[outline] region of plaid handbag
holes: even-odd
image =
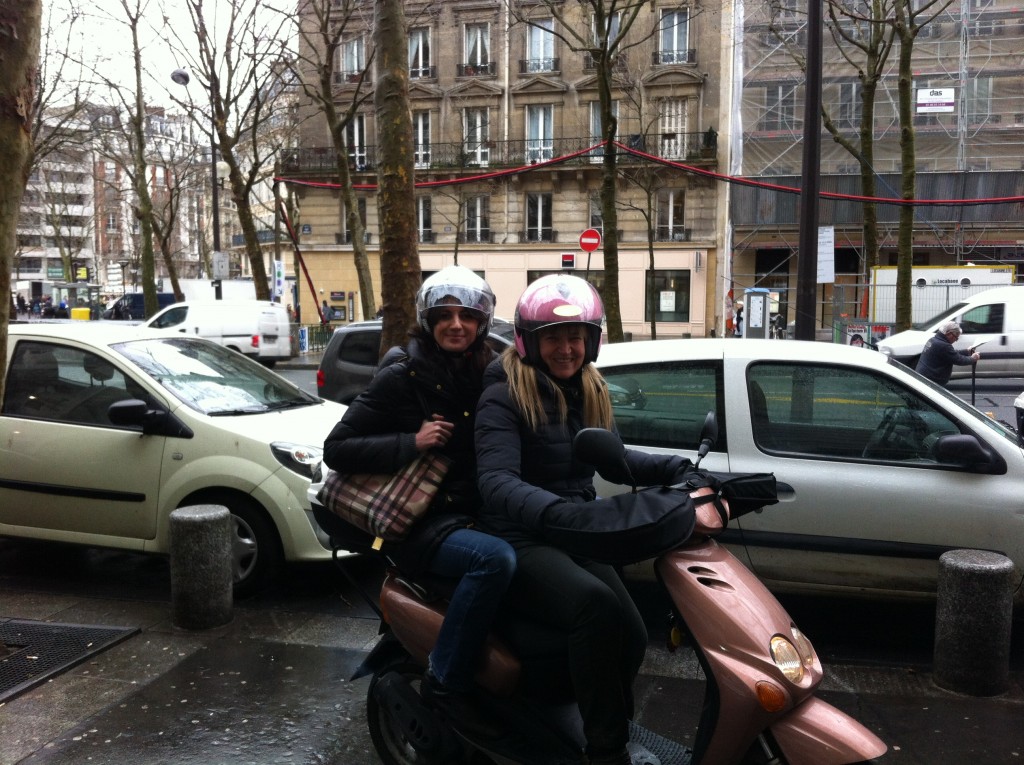
[[[428,452],[415,459],[395,474],[344,474],[331,471],[317,496],[322,505],[341,518],[377,538],[374,547],[379,548],[381,540],[391,542],[403,539],[417,519],[426,513],[435,497],[451,463],[450,459],[438,453]]]

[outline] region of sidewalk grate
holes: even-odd
[[[0,650],[0,704],[73,667],[90,657],[139,632],[139,627],[120,627],[68,624],[11,619],[0,621],[0,641],[10,651],[5,655]]]

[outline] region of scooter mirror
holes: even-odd
[[[718,438],[718,430],[717,417],[714,411],[709,411],[706,416],[700,435],[700,440],[695,467],[706,456]]]

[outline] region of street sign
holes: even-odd
[[[598,249],[601,244],[601,235],[598,230],[591,228],[582,232],[579,241],[581,249],[587,252],[592,252]]]

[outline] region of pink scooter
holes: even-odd
[[[692,481],[674,488],[696,506],[696,528],[690,537],[656,558],[656,571],[674,607],[674,635],[687,630],[707,680],[704,707],[692,750],[632,723],[630,750],[634,765],[835,765],[864,762],[885,754],[887,745],[858,722],[814,695],[824,673],[813,647],[772,594],[737,559],[713,539],[729,521],[729,498],[741,514],[775,501],[772,497],[751,498],[736,488],[739,483],[719,480],[698,468],[718,434],[713,413],[707,417]],[[498,627],[503,637],[492,639],[476,679],[482,689],[477,720],[454,719],[429,706],[419,694],[419,680],[443,617],[444,601],[425,599],[419,586],[390,573],[380,593],[383,636],[354,677],[372,675],[367,702],[368,725],[375,748],[385,765],[416,765],[448,763],[496,763],[500,765],[585,764],[582,724],[572,698],[558,637],[517,619]],[[618,474],[625,475],[621,441],[608,431],[586,430],[576,436],[576,456],[599,467],[617,465]]]

